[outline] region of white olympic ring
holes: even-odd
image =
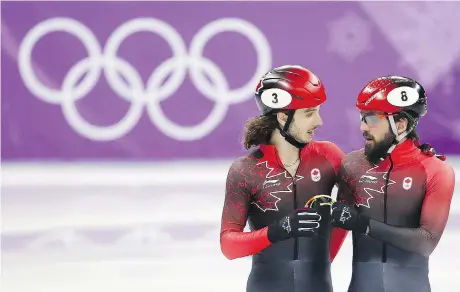
[[[20,74],[28,90],[37,97],[46,102],[61,105],[64,116],[75,131],[90,139],[102,141],[118,139],[133,129],[141,117],[145,106],[151,120],[165,135],[177,140],[197,140],[209,134],[223,121],[229,105],[246,101],[253,96],[254,89],[259,80],[271,67],[271,56],[270,45],[261,31],[254,25],[244,20],[236,18],[224,18],[209,23],[200,30],[191,41],[189,53],[180,34],[170,25],[160,20],[152,18],[137,18],[124,23],[111,34],[103,51],[92,31],[78,21],[67,18],[52,18],[39,23],[28,32],[20,45],[18,61]],[[73,35],[81,41],[88,52],[88,56],[71,67],[64,79],[60,89],[49,88],[38,79],[32,67],[32,51],[38,41],[48,33],[62,31]],[[202,55],[207,42],[216,35],[226,31],[232,31],[242,34],[250,40],[257,52],[257,66],[254,76],[243,86],[231,91],[224,75],[216,64]],[[152,72],[145,86],[137,70],[126,61],[118,56],[117,52],[122,42],[130,35],[142,31],[155,33],[164,38],[172,49],[173,56],[162,63]],[[129,110],[121,120],[109,126],[96,126],[84,120],[79,113],[75,102],[89,93],[99,80],[102,68],[109,85],[120,97],[131,103]],[[183,82],[188,70],[195,87],[207,98],[215,103],[211,112],[201,123],[191,126],[181,126],[168,119],[161,108],[160,103],[173,95]],[[171,74],[163,86],[162,82]],[[210,78],[211,82],[206,77]]]

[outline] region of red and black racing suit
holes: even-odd
[[[234,161],[229,170],[226,185],[225,203],[223,209],[220,239],[222,252],[229,260],[252,255],[252,268],[247,284],[247,292],[301,292],[316,291],[327,292],[332,291],[330,264],[340,248],[346,235],[346,230],[333,228],[331,234],[330,209],[326,207],[318,233],[308,238],[294,238],[272,244],[267,237],[267,225],[291,213],[294,209],[303,208],[310,197],[322,194],[331,195],[331,191],[338,180],[338,171],[344,154],[335,144],[328,142],[313,142],[301,149],[300,162],[294,179],[284,168],[273,145],[261,145],[257,150],[245,157],[241,157]],[[244,228],[248,220],[251,232],[244,232]]]
[[[435,157],[427,155],[418,148],[412,140],[408,139],[396,147],[389,157],[377,165],[370,165],[363,155],[363,150],[352,152],[346,155],[341,166],[341,181],[338,192],[338,199],[358,207],[360,213],[371,218],[367,235],[353,232],[353,269],[349,292],[430,292],[429,271],[429,257],[439,241],[447,222],[455,181],[453,169],[446,163]]]

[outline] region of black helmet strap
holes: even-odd
[[[286,113],[287,115],[287,120],[284,126],[282,127],[278,122],[277,124],[278,130],[279,128],[280,133],[285,139],[286,141],[295,147],[301,149],[307,145],[307,143],[302,143],[298,141],[289,134],[289,128],[292,122],[294,114],[294,110],[290,110]]]

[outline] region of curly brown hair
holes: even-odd
[[[258,146],[262,144],[268,144],[270,140],[272,133],[277,127],[278,123],[276,113],[271,115],[261,115],[253,118],[246,121],[245,125],[245,129],[243,137],[243,144],[245,149],[249,149],[254,146]]]

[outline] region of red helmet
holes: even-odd
[[[392,114],[403,112],[410,113],[415,119],[425,115],[427,111],[427,99],[425,89],[417,82],[409,78],[400,76],[384,76],[376,79],[368,83],[360,92],[356,104],[357,108],[364,111],[377,111]]]
[[[319,105],[326,101],[326,95],[324,85],[316,75],[307,69],[296,65],[285,65],[271,70],[262,77],[256,89],[256,101],[259,108],[265,115],[275,111],[284,110],[291,110],[314,107]]]

